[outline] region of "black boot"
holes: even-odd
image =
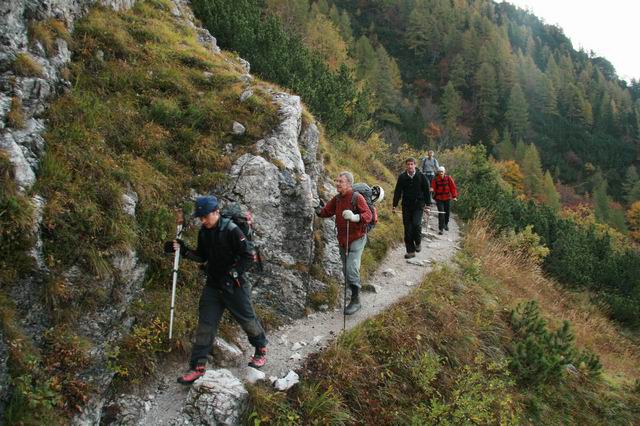
[[[358,311],[361,307],[360,301],[359,298],[359,288],[355,286],[351,286],[351,299],[349,304],[345,309],[344,313],[346,314],[344,315],[351,315]]]

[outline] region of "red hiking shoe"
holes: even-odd
[[[266,356],[267,350],[266,346],[261,348],[257,348],[256,347],[254,356],[251,358],[248,365],[251,367],[259,369],[259,368],[263,367],[266,363]]]
[[[205,365],[197,365],[196,367],[188,372],[177,379],[178,383],[186,385],[190,385],[205,374]]]

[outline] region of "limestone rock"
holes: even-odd
[[[246,371],[245,380],[249,383],[254,384],[258,382],[266,379],[266,375],[265,373],[261,371],[251,367],[247,367]]]
[[[274,386],[277,390],[284,391],[289,389],[299,382],[299,375],[292,370],[290,370],[287,375],[283,378],[277,379],[274,384]]]
[[[394,277],[397,275],[396,271],[391,268],[389,268],[383,271],[383,275],[386,277]]]
[[[249,407],[249,394],[241,382],[229,370],[223,369],[209,370],[193,384],[188,394],[184,411],[194,423],[210,425],[239,425]]]
[[[220,337],[216,337],[213,346],[212,351],[216,365],[223,367],[240,367],[243,363],[243,352],[235,345],[229,343]]]
[[[235,135],[239,136],[244,134],[246,130],[245,126],[240,123],[236,121],[234,121],[232,125],[232,133]]]
[[[253,91],[250,89],[246,89],[246,90],[242,92],[239,98],[240,102],[244,102],[253,95]]]

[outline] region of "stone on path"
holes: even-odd
[[[395,277],[396,275],[396,271],[391,268],[389,268],[383,271],[383,275],[387,277]]]
[[[302,348],[302,344],[298,342],[296,342],[292,345],[291,349],[293,352],[297,351]]]
[[[227,369],[206,370],[206,374],[194,382],[188,394],[184,411],[190,418],[204,424],[239,425],[249,407],[249,395],[243,384]]]
[[[363,284],[361,290],[364,292],[378,293],[378,288],[375,284],[369,283],[367,284]]]
[[[243,362],[243,352],[236,346],[227,342],[223,338],[216,337],[213,346],[212,351],[216,365],[223,367],[235,367],[240,366]]]
[[[245,377],[246,381],[252,384],[254,384],[258,382],[258,381],[265,380],[267,375],[263,372],[252,367],[247,367],[247,371]]]
[[[284,391],[289,389],[299,382],[299,375],[292,370],[290,370],[287,375],[283,378],[277,379],[274,384],[274,386],[277,390]]]
[[[412,258],[407,260],[407,263],[418,266],[423,267],[427,266],[426,265],[426,261]]]

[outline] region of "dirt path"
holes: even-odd
[[[382,311],[408,293],[423,280],[432,269],[432,262],[445,263],[450,261],[457,249],[460,236],[458,227],[453,218],[449,224],[450,230],[442,235],[437,235],[437,219],[432,212],[429,229],[423,229],[423,249],[413,260],[424,261],[425,267],[408,263],[404,258],[405,250],[403,244],[391,249],[378,269],[365,284],[373,285],[376,289],[376,293],[362,292],[362,309],[355,314],[347,318],[346,327],[350,329],[364,320]],[[269,344],[268,363],[261,369],[268,376],[283,377],[291,370],[297,369],[306,356],[323,348],[342,331],[343,323],[342,308],[326,312],[318,312],[282,327],[269,335]],[[179,418],[189,387],[177,384],[175,379],[184,369],[184,362],[179,365],[167,365],[146,398],[144,417],[136,424],[149,425],[158,425],[181,424]],[[243,379],[247,372],[247,367],[229,369],[237,377]],[[242,349],[247,361],[254,350],[247,343]]]

